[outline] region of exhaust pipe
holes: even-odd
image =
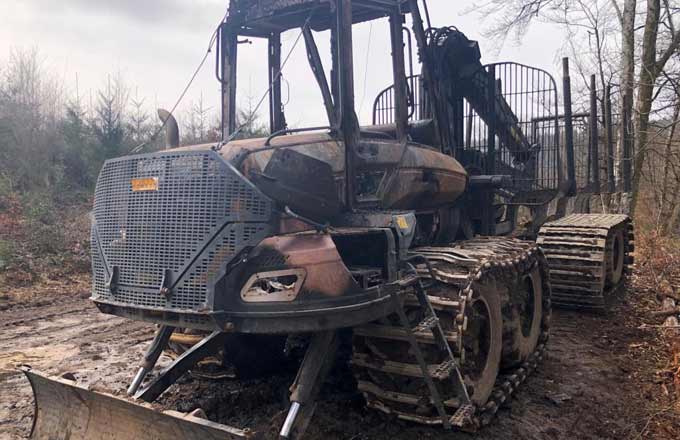
[[[164,109],[159,108],[157,112],[160,119],[165,126],[166,149],[175,148],[179,146],[179,128],[177,122],[175,118],[171,113]]]

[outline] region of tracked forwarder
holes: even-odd
[[[613,215],[574,214],[548,223],[541,228],[537,242],[544,251],[550,265],[550,276],[553,292],[553,304],[564,307],[600,311],[606,308],[606,298],[623,285],[623,280],[629,272],[633,259],[634,241],[633,226],[630,218],[626,215]]]
[[[622,282],[632,237],[626,216],[568,217],[545,225],[544,207],[554,198],[565,197],[574,156],[563,158],[558,118],[557,86],[548,72],[515,63],[482,64],[478,45],[453,27],[425,27],[417,0],[233,0],[217,34],[217,75],[222,87],[223,142],[113,158],[104,164],[96,188],[92,230],[93,301],[102,312],[158,324],[157,332],[128,390],[130,400],[95,392],[63,378],[53,379],[26,368],[37,399],[33,439],[262,438],[264,431],[222,425],[194,414],[160,413],[148,405],[205,357],[234,366],[237,375],[267,374],[283,363],[287,343],[295,339],[305,347],[283,424],[277,429],[281,438],[301,438],[315,411],[315,400],[343,342],[339,329],[352,329],[350,366],[368,406],[400,419],[448,428],[475,429],[485,425],[540,363],[549,337],[552,281],[561,303],[601,305],[604,292]],[[381,20],[389,29],[392,57],[390,84],[375,100],[371,123],[360,125],[354,103],[352,28],[356,23]],[[236,140],[236,72],[243,39],[267,40],[271,136],[260,139]],[[282,54],[281,33],[293,31],[303,43],[322,99],[328,126],[289,129],[282,104],[282,76],[288,56]],[[315,40],[329,30],[332,68],[328,77]],[[167,368],[150,376],[161,353],[171,348],[177,357]],[[177,145],[176,121],[165,113],[170,146]]]

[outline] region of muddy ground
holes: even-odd
[[[544,439],[634,439],[643,438],[680,439],[680,419],[658,401],[659,385],[654,373],[662,362],[649,348],[656,344],[656,330],[638,328],[649,317],[639,312],[640,294],[630,292],[622,298],[615,299],[611,312],[603,316],[558,311],[554,314],[552,334],[545,362],[498,415],[492,426],[475,435],[446,433],[439,430],[393,420],[364,408],[360,399],[349,392],[340,392],[338,386],[328,386],[310,429],[310,439]],[[68,295],[49,292],[42,296],[36,293],[28,303],[0,302],[0,439],[20,439],[29,436],[33,412],[32,394],[29,383],[15,367],[25,365],[56,375],[72,372],[82,382],[95,388],[120,394],[126,387],[153,332],[153,326],[101,314],[91,305],[85,288]],[[186,377],[163,396],[161,403],[178,405],[180,410],[189,411],[201,405],[209,414],[216,414],[234,424],[244,426],[255,424],[284,410],[286,389],[291,379],[288,373],[265,381],[239,382],[227,379],[216,382]]]

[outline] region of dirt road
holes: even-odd
[[[452,439],[593,439],[652,438],[640,435],[645,425],[649,426],[651,409],[645,393],[647,379],[638,373],[645,368],[653,368],[653,360],[644,359],[635,352],[649,342],[650,333],[637,329],[639,318],[633,318],[632,305],[620,300],[608,316],[592,316],[560,311],[555,313],[549,351],[544,363],[500,413],[493,425],[476,435],[444,433],[438,430],[392,420],[363,408],[360,399],[351,399],[351,394],[325,393],[326,399],[318,408],[309,437],[313,439]],[[55,375],[73,373],[82,382],[98,389],[120,392],[125,389],[154,328],[148,325],[99,314],[83,294],[47,299],[20,306],[10,306],[0,313],[0,439],[19,439],[29,436],[33,411],[32,394],[29,384],[15,368],[23,363]],[[168,391],[160,403],[177,403],[185,412],[201,405],[210,413],[228,407],[230,411],[221,413],[229,422],[248,424],[283,410],[285,391],[291,379],[285,375],[271,380],[243,383],[227,380],[216,383],[187,377]],[[674,438],[670,436],[655,434],[654,438]]]

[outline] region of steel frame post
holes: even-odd
[[[392,51],[392,57],[394,84],[395,106],[396,135],[399,141],[404,141],[408,132],[408,118],[407,81],[405,67],[404,45],[403,34],[403,23],[401,14],[396,11],[389,16]]]
[[[268,39],[269,71],[269,82],[272,86],[269,96],[270,100],[270,132],[274,133],[284,129],[286,124],[285,123],[282,107],[281,86],[281,42],[280,33],[272,33]]]
[[[597,99],[596,76],[591,74],[590,81],[590,106],[589,131],[590,135],[589,162],[591,182],[594,193],[600,193],[599,156],[599,146],[598,113]]]
[[[222,139],[225,140],[236,131],[236,105],[237,55],[238,37],[236,33],[231,30],[229,26],[223,24],[220,34],[221,60],[220,60],[222,84],[222,99],[221,103],[222,109]]]
[[[494,175],[496,171],[496,110],[495,112],[497,90],[496,73],[495,65],[490,64],[486,73],[487,77],[487,102],[489,107],[488,111],[489,115],[487,122],[487,145],[485,171],[487,175]],[[491,189],[485,191],[482,197],[483,202],[482,207],[481,233],[487,235],[494,235],[495,231],[495,224],[493,204],[494,200],[494,191]]]
[[[611,92],[611,85],[607,85],[605,100],[605,111],[606,127],[607,143],[606,147],[607,157],[607,191],[610,193],[614,193],[616,189],[615,186],[614,156],[613,130]]]
[[[565,57],[562,61],[563,67],[563,96],[564,116],[565,144],[567,164],[567,181],[566,196],[574,196],[576,192],[575,163],[574,152],[574,140],[572,112],[571,85],[569,66],[569,58]]]
[[[496,78],[496,66],[492,64],[488,66],[487,77],[487,100],[489,107],[489,116],[487,126],[487,159],[485,168],[488,175],[494,175],[496,167],[496,109],[495,111],[497,87]]]
[[[466,146],[465,131],[464,127],[466,122],[464,99],[457,90],[454,90],[454,95],[452,100],[454,128],[453,138],[454,140],[455,157],[460,160],[462,157]],[[472,122],[471,116],[468,120],[468,135],[471,136],[471,130],[470,125]]]
[[[439,98],[433,79],[432,65],[429,54],[427,50],[427,38],[424,27],[422,18],[417,0],[409,0],[409,5],[411,12],[413,32],[418,46],[418,54],[421,60],[422,70],[423,84],[427,94],[430,107],[429,111],[432,111],[435,126],[436,142],[441,152],[451,148],[446,131],[448,127],[448,121],[443,120],[441,107],[439,105]]]
[[[341,117],[340,121],[345,150],[345,184],[346,204],[348,211],[353,211],[356,203],[355,184],[355,151],[360,139],[359,125],[355,111],[354,83],[353,70],[352,27],[352,0],[337,0],[337,33],[336,37],[338,48],[338,77],[340,101],[339,105]]]
[[[320,88],[330,127],[336,127],[337,123],[333,101],[331,90],[329,88],[323,65],[321,59],[314,37],[311,30],[307,25],[303,29],[303,34],[309,63],[316,80]]]

